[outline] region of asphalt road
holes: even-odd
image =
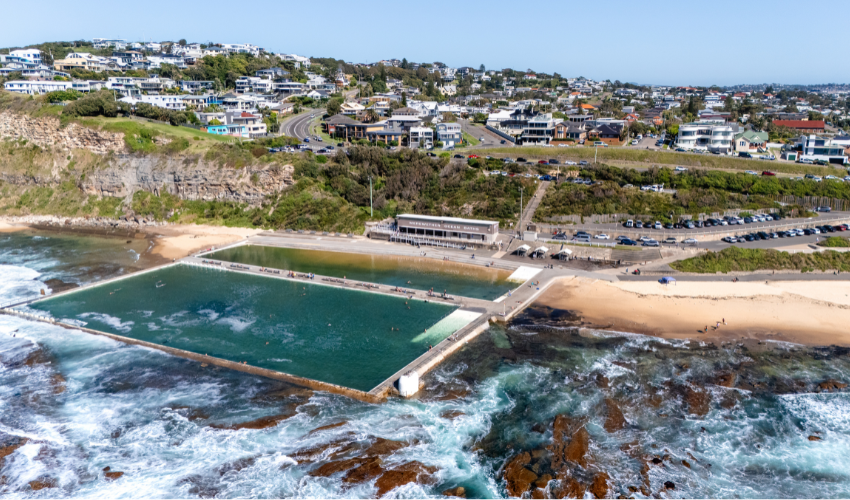
[[[506,144],[501,144],[503,138],[488,130],[482,125],[473,125],[471,121],[467,120],[457,120],[461,124],[462,130],[481,142],[479,144],[465,149],[479,148],[502,147],[512,147],[513,143],[506,141]],[[485,140],[481,141],[482,137]]]
[[[311,121],[314,119],[318,119],[325,114],[325,109],[318,109],[291,117],[284,121],[281,125],[281,133],[287,136],[296,138],[300,140],[310,136],[308,129]]]

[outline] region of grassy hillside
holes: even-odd
[[[776,172],[799,174],[812,173],[816,175],[835,175],[843,177],[845,170],[837,167],[824,167],[777,161],[750,160],[741,158],[708,154],[697,154],[635,149],[620,147],[609,147],[596,149],[591,147],[571,147],[567,148],[553,147],[514,147],[510,148],[490,148],[475,150],[476,154],[485,155],[509,156],[515,158],[519,156],[532,160],[556,158],[562,161],[593,161],[595,153],[599,163],[614,162],[619,161],[661,166],[668,165],[730,170],[770,170]]]

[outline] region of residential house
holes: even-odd
[[[257,46],[250,44],[219,44],[222,50],[227,53],[245,53],[253,55],[255,57],[259,56],[260,53],[263,49]]]
[[[621,145],[620,135],[622,127],[612,123],[603,123],[598,125],[590,131],[588,133],[587,138],[591,141],[601,141],[611,145]]]
[[[289,72],[281,68],[277,67],[272,68],[257,70],[254,75],[261,78],[272,79],[285,78],[289,76]]]
[[[461,125],[457,123],[440,123],[436,125],[436,131],[437,141],[443,142],[443,147],[446,148],[461,144],[462,140],[462,134]]]
[[[834,144],[831,140],[813,134],[800,136],[794,140],[795,146],[801,153],[797,160],[825,161],[834,164],[847,164],[848,157],[845,151],[845,146],[841,144]]]
[[[3,83],[5,90],[18,93],[27,94],[45,94],[50,92],[67,90],[72,88],[72,82],[62,81],[41,81],[15,80]]]
[[[243,132],[243,137],[255,138],[267,135],[267,127],[262,118],[259,114],[255,114],[244,111],[237,111],[235,112],[227,112],[226,114],[227,124],[241,125],[244,127]]]
[[[519,144],[524,145],[547,145],[552,139],[554,135],[555,122],[551,113],[539,113],[527,121],[523,131],[519,138]]]
[[[687,123],[679,126],[679,130],[677,141],[678,146],[685,149],[707,150],[713,153],[727,153],[733,148],[734,134],[735,130],[731,125],[725,124],[711,124]]]
[[[101,72],[107,70],[107,65],[103,57],[93,56],[91,53],[77,52],[71,52],[63,59],[54,60],[54,69],[61,71],[69,71],[77,69],[95,72]]]
[[[304,67],[308,68],[312,65],[309,57],[299,56],[295,54],[278,54],[279,58],[284,61],[291,61],[295,63],[296,68]]]
[[[747,130],[737,134],[735,137],[735,146],[734,150],[737,152],[754,152],[760,149],[766,148],[769,134],[766,132],[759,132],[752,130]]]
[[[323,122],[322,126],[325,132],[334,137],[340,138],[348,141],[366,139],[370,139],[375,132],[384,130],[384,124],[376,123],[369,124],[354,120],[347,116],[341,115],[334,115]]]
[[[365,107],[357,102],[351,101],[346,101],[341,105],[341,109],[340,113],[344,115],[356,115],[364,111]]]
[[[125,97],[118,100],[129,104],[134,108],[140,103],[145,103],[157,107],[178,111],[184,111],[186,108],[183,98],[185,96],[173,95],[139,95],[135,97]]]
[[[409,133],[409,143],[410,147],[424,147],[429,148],[433,147],[434,130],[428,127],[419,127],[415,126],[410,128]]]
[[[214,81],[199,81],[183,80],[179,82],[181,91],[189,93],[195,93],[202,92],[208,90],[212,90],[214,86]]]
[[[94,48],[109,48],[111,47],[117,50],[123,50],[128,46],[126,40],[120,39],[115,39],[95,38],[91,40]]]
[[[576,141],[586,140],[587,134],[586,128],[582,125],[570,122],[560,122],[555,124],[553,134],[553,141],[565,141],[569,139]]]
[[[400,115],[393,114],[391,117],[386,120],[389,127],[404,132],[409,132],[411,128],[421,126],[421,120],[418,116]]]

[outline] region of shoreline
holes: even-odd
[[[535,302],[540,305],[569,311],[580,317],[586,328],[643,334],[668,339],[688,339],[707,342],[722,342],[748,340],[790,342],[809,346],[850,345],[850,334],[845,327],[850,321],[850,282],[830,282],[827,290],[821,282],[772,282],[765,283],[695,282],[666,286],[656,282],[623,282],[613,283],[576,277],[561,279]]]
[[[59,233],[111,238],[132,238],[149,240],[153,246],[148,253],[150,262],[148,267],[179,259],[209,248],[218,248],[229,245],[265,231],[261,229],[237,228],[222,226],[180,224],[168,225],[143,225],[136,223],[123,223],[116,227],[107,227],[100,225],[86,225],[75,219],[68,219],[49,216],[30,216],[37,220],[20,221],[16,218],[0,217],[0,233],[8,233],[29,230],[55,232]],[[70,220],[70,224],[61,222]]]

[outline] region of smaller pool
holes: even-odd
[[[208,258],[251,265],[303,272],[310,272],[320,275],[337,277],[426,291],[432,288],[437,294],[445,291],[451,295],[488,300],[493,300],[505,294],[517,285],[507,280],[512,272],[425,258],[382,255],[374,255],[247,245],[242,245],[208,254]]]

